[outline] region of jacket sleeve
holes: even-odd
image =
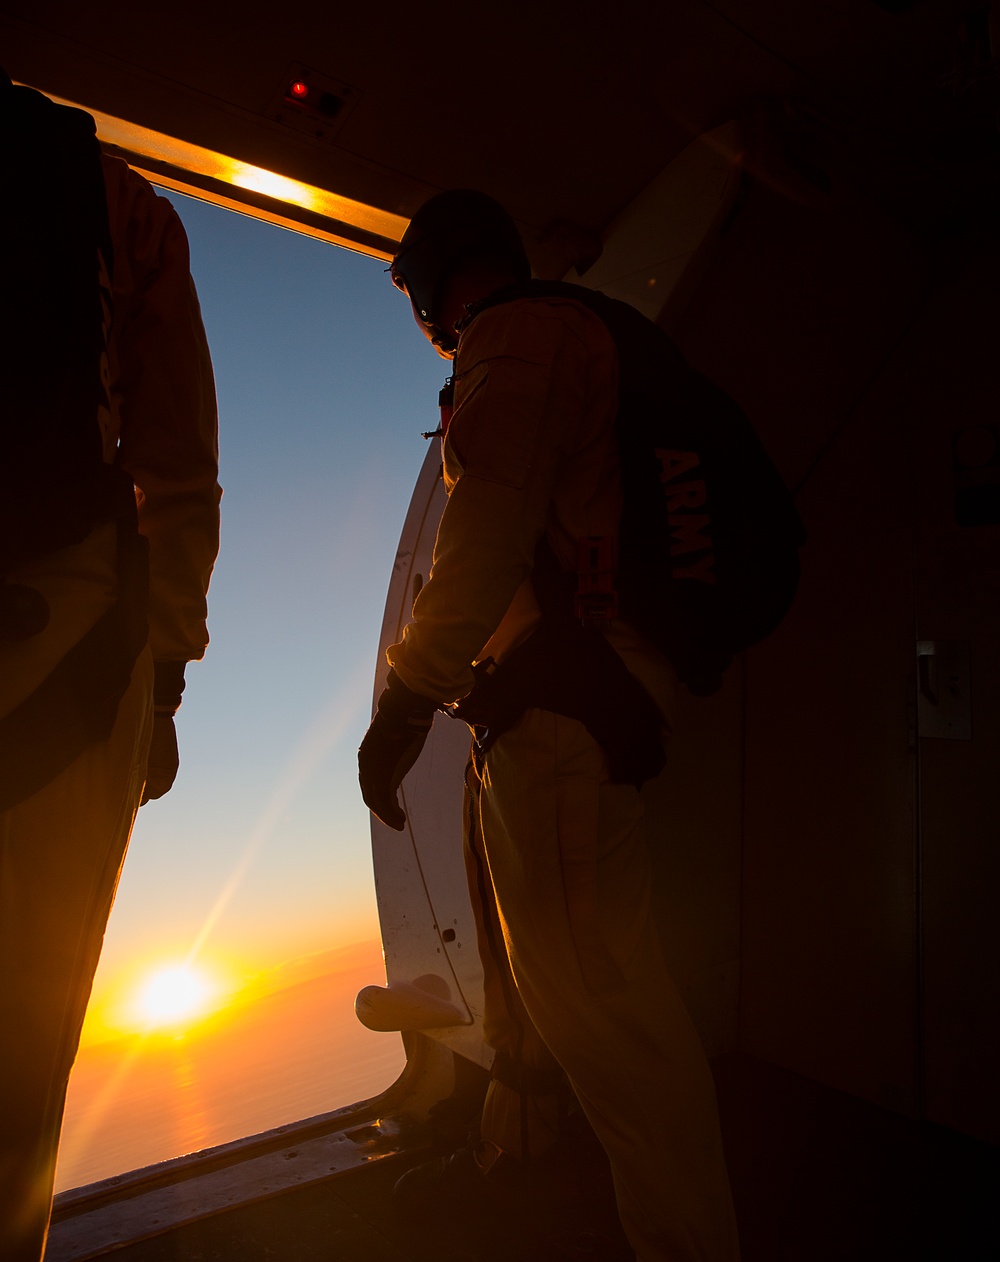
[[[554,488],[578,440],[589,374],[587,338],[596,319],[579,307],[524,301],[484,311],[463,335],[457,364],[456,405],[445,448],[445,471],[450,493],[438,531],[431,574],[413,606],[413,620],[387,654],[398,675],[412,690],[441,702],[451,702],[465,695],[473,685],[471,666],[499,626],[521,584],[531,572],[536,546],[547,524]]]
[[[202,658],[207,644],[207,591],[219,544],[218,425],[213,372],[198,301],[190,271],[188,241],[176,211],[139,176],[129,170],[117,194],[119,203],[112,218],[116,249],[116,290],[120,262],[127,277],[125,311],[115,310],[121,461],[136,486],[140,529],[150,546],[150,645],[155,662],[182,662]]]

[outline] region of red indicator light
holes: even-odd
[[[291,83],[288,90],[288,95],[293,98],[300,100],[305,99],[309,93],[309,87],[305,82],[298,80]]]

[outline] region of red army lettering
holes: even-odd
[[[705,503],[706,495],[705,484],[703,480],[697,480],[672,485],[667,489],[666,494],[668,513],[676,513],[684,509],[692,509],[701,507]]]
[[[668,518],[672,533],[671,556],[680,556],[699,551],[705,554],[689,564],[672,566],[673,579],[689,579],[711,585],[717,583],[714,568],[715,559],[710,534],[710,517],[706,514],[689,513],[684,511],[703,507],[707,498],[706,484],[702,478],[676,483],[677,478],[699,467],[700,458],[697,452],[668,449],[656,449],[655,454],[660,465],[660,479],[665,488]]]
[[[714,561],[714,553],[708,552],[693,565],[684,567],[676,567],[672,568],[672,574],[675,579],[691,579],[711,585],[716,584],[716,577],[713,571]]]
[[[671,555],[675,556],[698,550],[711,551],[711,540],[697,533],[709,525],[709,515],[691,515],[669,514],[668,519],[674,541],[671,545]]]
[[[713,568],[715,559],[710,538],[699,534],[710,522],[708,515],[691,515],[669,514],[668,519],[674,541],[671,545],[671,555],[676,556],[699,550],[706,554],[690,565],[671,567],[674,579],[691,579],[711,585],[717,583]]]
[[[698,453],[668,449],[656,449],[655,454],[661,466],[660,480],[666,485],[677,477],[691,469],[696,468],[700,462]]]

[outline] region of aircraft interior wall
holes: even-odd
[[[954,435],[971,431],[982,446],[996,409],[988,346],[995,345],[996,244],[969,245],[969,232],[915,230],[834,175],[827,192],[774,168],[753,178],[694,297],[672,320],[673,332],[692,361],[725,384],[746,408],[797,496],[808,532],[799,599],[779,632],[745,656],[744,674],[693,716],[693,747],[677,746],[681,847],[669,845],[661,859],[661,912],[668,949],[710,1049],[730,1045],[905,1114],[928,1117],[986,1139],[1000,1137],[1000,1111],[989,1063],[995,1051],[997,946],[990,903],[996,886],[995,795],[990,779],[997,752],[998,525],[956,525]],[[969,680],[944,680],[953,658],[972,645],[972,736],[942,735],[939,709],[948,686],[968,704]],[[935,705],[924,698],[919,725],[917,639],[942,645]],[[977,485],[1000,472],[987,451]]]
[[[1000,432],[997,422],[996,351],[1000,328],[996,297],[1000,283],[1000,240],[993,234],[968,246],[955,242],[926,320],[911,344],[908,402],[914,420],[915,578],[916,631],[922,649],[933,645],[941,662],[917,682],[920,907],[923,1106],[926,1117],[993,1142],[1000,1141],[1000,1105],[996,1085],[996,1059],[1000,1038],[1000,938],[995,905],[1000,884],[1000,848],[997,844],[997,771],[1000,759]],[[970,500],[989,521],[965,526]]]
[[[709,1057],[719,1056],[736,1048],[740,974],[740,954],[743,780],[743,663],[738,660],[728,672],[721,690],[709,699],[694,698],[683,692],[679,696],[677,730],[668,750],[668,764],[663,774],[643,789],[644,800],[651,823],[651,853],[658,924],[668,962]]]

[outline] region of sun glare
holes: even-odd
[[[185,1024],[208,1013],[215,997],[215,988],[203,972],[183,964],[162,968],[148,977],[138,993],[136,1004],[137,1011],[147,1029]]]
[[[309,186],[290,178],[248,164],[236,162],[233,166],[231,178],[233,184],[251,191],[258,192],[278,200],[288,201],[310,210],[318,210],[317,199]]]

